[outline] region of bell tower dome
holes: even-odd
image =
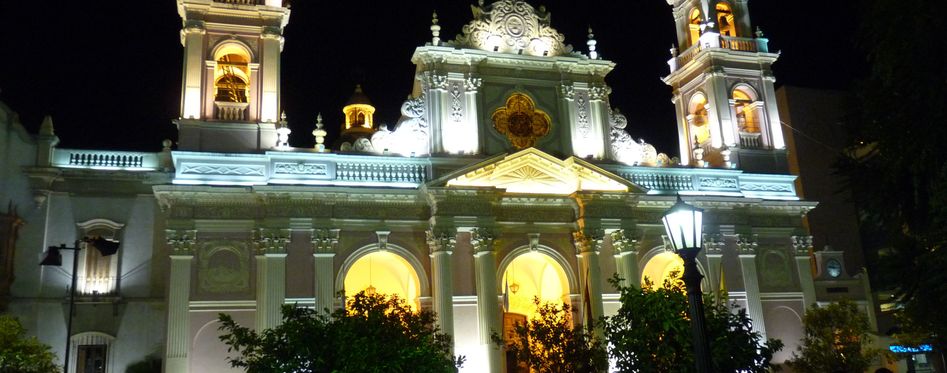
[[[357,84],[352,95],[343,108],[344,122],[342,126],[342,131],[339,140],[341,150],[346,151],[352,150],[357,151],[372,151],[371,146],[370,138],[376,131],[373,117],[375,109],[369,98],[364,92],[361,85]]]
[[[289,20],[290,10],[282,5],[282,0],[177,0],[178,12],[182,20],[181,42],[184,48],[184,63],[180,117],[176,122],[179,130],[179,150],[226,152],[257,152],[269,150],[277,145],[276,126],[280,118],[280,59],[284,40],[282,34]]]
[[[666,0],[673,10],[678,40],[671,50],[672,57],[668,62],[671,73],[662,80],[672,87],[678,120],[680,150],[682,163],[700,167],[739,168],[747,171],[767,173],[789,172],[774,86],[775,79],[770,68],[780,55],[768,51],[768,41],[759,30],[753,33],[746,0]]]

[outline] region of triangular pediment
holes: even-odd
[[[504,190],[508,193],[527,194],[548,194],[567,195],[580,191],[618,192],[641,191],[639,187],[621,178],[583,160],[573,157],[562,160],[534,148],[529,148],[507,156],[497,157],[450,174],[440,180],[446,187],[491,187]]]

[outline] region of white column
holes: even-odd
[[[637,241],[627,234],[625,230],[617,230],[611,233],[612,245],[616,262],[617,273],[623,278],[623,285],[629,287],[640,288],[640,275],[638,267],[638,258]]]
[[[795,258],[798,276],[803,296],[804,307],[807,308],[817,301],[811,262],[810,251],[812,244],[812,236],[792,236],[794,244]]]
[[[261,66],[261,89],[260,122],[274,123],[279,119],[280,79],[280,61],[283,38],[281,34],[282,31],[277,27],[265,27],[261,37],[262,43]]]
[[[503,358],[502,351],[492,341],[491,337],[492,333],[503,333],[501,319],[499,313],[496,252],[494,246],[495,237],[489,232],[478,229],[472,233],[472,242],[474,249],[476,276],[476,289],[478,301],[478,311],[481,348],[485,349],[488,362],[489,373],[503,373]]]
[[[281,323],[281,308],[285,301],[285,289],[286,277],[285,272],[286,250],[290,240],[291,231],[287,229],[259,229],[257,239],[256,274],[256,310],[255,327],[259,331],[277,326]]]
[[[746,293],[748,315],[753,322],[753,329],[761,334],[763,340],[766,340],[766,335],[761,297],[759,286],[759,278],[757,273],[756,254],[756,243],[742,240],[738,243],[739,247],[739,257],[741,265],[742,276]]]
[[[185,22],[185,26],[182,31],[182,43],[185,49],[184,54],[185,61],[183,75],[183,86],[181,110],[181,117],[185,119],[201,119],[202,85],[202,74],[204,59],[204,43],[205,31],[203,21],[189,20]]]
[[[334,257],[339,241],[340,229],[318,229],[313,232],[312,240],[314,253],[315,308],[320,311],[327,310],[330,314],[335,308],[335,284]]]
[[[580,292],[583,296],[583,303],[588,302],[582,313],[596,322],[604,315],[601,292],[601,272],[599,260],[599,249],[602,241],[601,236],[594,233],[586,232],[574,232],[574,243],[578,253],[580,274]],[[596,326],[594,332],[598,337],[602,337],[602,330],[600,326]],[[586,315],[589,311],[592,315]],[[586,319],[580,322],[586,323]]]
[[[453,292],[451,262],[453,249],[456,242],[456,234],[452,231],[446,231],[440,232],[428,231],[428,244],[431,252],[432,288],[434,308],[437,318],[437,325],[443,333],[453,336]]]
[[[196,231],[167,231],[168,244],[171,250],[170,260],[169,279],[167,338],[165,356],[165,372],[178,372],[187,373],[189,369],[189,361],[188,357],[190,348],[189,298],[191,289],[191,266],[193,259],[193,245],[195,241]]]
[[[707,263],[704,275],[709,286],[708,290],[710,291],[714,300],[721,301],[721,290],[727,291],[720,288],[726,286],[720,282],[725,281],[721,275],[722,271],[721,267],[723,251],[726,246],[723,234],[705,234],[704,243],[704,251]]]

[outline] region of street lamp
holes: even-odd
[[[82,240],[75,241],[74,247],[69,248],[64,244],[48,247],[40,264],[42,266],[62,266],[62,257],[61,250],[72,250],[74,254],[73,257],[73,268],[71,276],[71,282],[69,302],[69,313],[67,321],[66,346],[65,354],[63,363],[63,372],[68,373],[68,368],[70,353],[70,343],[74,310],[79,256],[79,252],[82,248],[80,243],[84,242],[93,247],[100,252],[102,256],[110,256],[116,254],[119,247],[120,243],[108,240],[101,237],[97,237],[91,238],[87,237]]]
[[[678,196],[677,201],[663,216],[662,220],[668,237],[675,251],[684,260],[684,272],[682,278],[686,286],[693,337],[694,349],[697,371],[701,373],[708,373],[713,371],[710,355],[710,350],[706,332],[704,310],[700,285],[703,278],[697,267],[696,258],[702,247],[702,218],[703,210],[687,204]]]

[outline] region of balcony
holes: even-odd
[[[746,149],[762,149],[763,147],[762,138],[761,133],[757,132],[742,132],[742,130],[739,134],[740,140],[740,147]]]
[[[243,102],[233,102],[217,101],[214,103],[215,107],[215,119],[223,121],[240,122],[247,121],[248,116],[247,111],[248,111],[249,103]]]
[[[767,38],[749,38],[722,36],[714,34],[705,34],[701,39],[699,43],[690,47],[673,57],[668,62],[672,73],[678,70],[694,60],[699,56],[702,51],[709,50],[727,50],[751,53],[769,53]]]
[[[75,168],[98,169],[130,170],[135,171],[153,171],[159,168],[158,154],[154,153],[111,151],[81,150],[68,149],[56,149],[53,160],[52,166],[58,167]]]

